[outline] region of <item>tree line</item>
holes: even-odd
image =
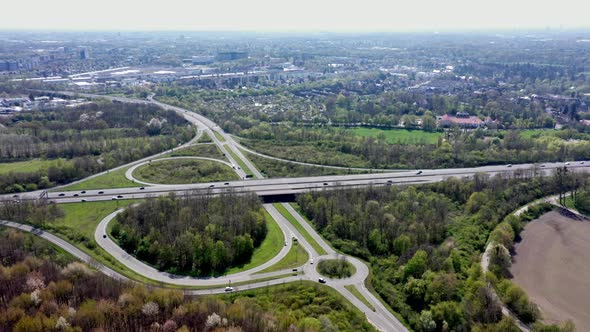
[[[37,171],[17,171],[0,175],[0,193],[10,193],[43,189],[77,180],[98,172],[172,148],[190,139],[195,134],[183,118],[170,111],[164,111],[154,106],[124,104],[120,103],[100,102],[69,109],[48,110],[20,113],[11,117],[0,119],[0,123],[5,127],[0,130],[0,161],[5,162],[23,161],[35,158],[49,160]]]
[[[490,233],[509,214],[518,207],[545,195],[559,191],[560,185],[556,177],[541,178],[530,172],[526,174],[513,176],[501,175],[494,176],[478,175],[471,181],[452,179],[430,185],[399,187],[395,186],[315,192],[298,195],[297,203],[303,214],[309,218],[318,231],[339,250],[368,260],[373,270],[372,286],[390,306],[404,318],[411,328],[417,331],[518,331],[512,321],[504,317],[479,266],[479,256],[484,248]]]

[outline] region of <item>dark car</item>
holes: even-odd
[[[18,198],[20,196],[16,194],[12,196],[14,198]]]
[[[227,182],[225,183],[223,184],[225,185],[229,185],[229,183]]]
[[[104,194],[104,191],[99,191],[98,194]]]
[[[117,198],[123,198],[123,195],[118,195]]]
[[[216,187],[214,185],[210,185],[209,188],[211,188]]]
[[[72,196],[77,197],[79,196],[79,194],[75,194]]]
[[[104,233],[103,238],[105,238],[106,240],[107,236],[106,233],[105,235]]]
[[[65,196],[65,193],[61,193],[57,196],[61,197]]]
[[[87,192],[85,191],[81,191],[81,194],[85,194]]]
[[[327,183],[323,183],[324,186],[327,186],[329,184]]]
[[[324,284],[326,283],[326,280],[322,278],[320,278],[319,277],[318,282]]]
[[[139,190],[145,190],[145,187],[140,187]]]
[[[422,173],[421,169],[420,171],[417,172],[416,175],[421,175]]]

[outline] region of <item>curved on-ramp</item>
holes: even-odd
[[[190,159],[199,160],[203,160],[217,162],[225,165],[231,168],[240,176],[240,173],[236,169],[232,167],[232,164],[226,161],[218,159],[206,157],[190,156],[179,156],[175,157],[170,157],[154,159],[148,159],[134,165],[128,169],[125,173],[125,177],[129,180],[138,183],[151,186],[155,186],[170,185],[170,184],[151,183],[139,180],[133,176],[133,172],[139,167],[153,163],[164,161],[173,160],[181,160],[185,159],[192,160]]]

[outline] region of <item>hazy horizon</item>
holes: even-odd
[[[45,1],[38,3],[34,0],[22,0],[16,9],[27,8],[18,15],[6,15],[0,22],[0,30],[105,31],[208,31],[230,32],[235,31],[265,32],[395,32],[460,31],[552,29],[585,29],[590,28],[586,13],[590,8],[590,2],[582,0],[561,0],[558,6],[548,6],[533,0],[481,2],[465,0],[452,0],[448,1],[424,0],[410,3],[405,1],[367,0],[355,5],[333,0],[323,1],[303,0],[296,2],[257,0],[229,4],[225,2],[209,2],[202,4],[181,0],[170,0],[155,6],[137,0],[125,1],[105,0],[98,2],[83,2],[68,0]]]

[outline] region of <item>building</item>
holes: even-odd
[[[220,61],[229,61],[242,59],[248,57],[248,52],[229,51],[231,52],[219,52],[217,55],[217,60]]]
[[[80,59],[85,60],[90,58],[90,51],[88,47],[82,47],[80,51]]]
[[[212,56],[193,56],[191,60],[192,64],[195,65],[207,65],[213,63],[215,60],[216,59]]]
[[[462,112],[458,112],[455,116],[447,114],[437,118],[439,127],[450,127],[455,125],[464,128],[478,128],[483,126],[487,123],[475,116],[472,116],[468,113]],[[487,121],[492,122],[491,119],[486,119]]]

